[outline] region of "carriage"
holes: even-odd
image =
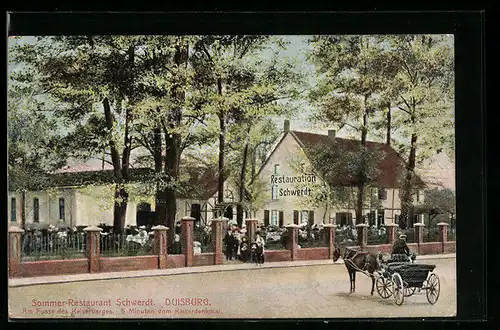
[[[427,264],[415,264],[409,260],[401,261],[390,260],[390,261],[382,263],[382,268],[376,281],[376,288],[379,295],[385,299],[392,297],[397,305],[402,305],[405,297],[411,296],[417,292],[418,293],[425,291],[428,302],[433,305],[437,302],[440,292],[440,282],[439,278],[433,271],[436,266]]]

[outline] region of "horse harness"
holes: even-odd
[[[363,269],[359,268],[351,259],[353,259],[359,255],[364,255],[368,254],[368,252],[362,251],[354,251],[356,252],[354,255],[354,256],[344,259],[344,262],[348,261],[351,266],[352,267],[357,271],[363,273],[368,276],[372,276],[366,270],[368,265],[369,265],[368,261],[365,261],[365,263],[363,267]]]

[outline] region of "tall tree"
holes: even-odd
[[[224,184],[227,177],[225,161],[227,149],[227,126],[231,118],[231,113],[237,113],[242,111],[240,104],[245,97],[245,91],[252,83],[255,71],[249,69],[245,62],[246,59],[253,56],[267,45],[270,39],[268,36],[208,36],[201,39],[196,43],[192,60],[196,73],[195,81],[199,89],[204,91],[208,97],[204,109],[218,117],[219,125],[218,133],[219,137],[218,182],[218,195],[217,199],[219,203],[224,202]]]
[[[453,115],[454,93],[454,64],[452,40],[449,36],[411,35],[390,37],[386,52],[392,52],[393,62],[398,68],[397,74],[391,82],[392,89],[391,93],[396,96],[397,107],[394,119],[400,134],[408,138],[408,142],[401,146],[407,153],[406,172],[401,197],[402,208],[401,217],[405,225],[409,226],[413,221],[413,197],[415,188],[416,170],[417,166],[438,153],[443,152],[453,155],[454,145],[454,124]]]
[[[364,159],[363,155],[366,151],[367,138],[370,128],[369,122],[379,108],[380,100],[380,95],[384,88],[383,80],[384,76],[391,75],[393,71],[389,58],[380,51],[381,47],[379,39],[368,36],[321,36],[311,38],[312,48],[309,57],[316,66],[318,74],[318,87],[311,92],[311,101],[319,108],[316,116],[318,120],[331,122],[341,128],[349,126],[360,134],[360,160]],[[362,171],[368,166],[359,166],[356,183],[357,190],[356,217],[356,223],[363,223],[363,204],[367,175]]]
[[[130,157],[134,146],[133,129],[133,110],[137,100],[135,77],[138,75],[136,64],[136,51],[142,37],[88,36],[65,36],[63,37],[39,37],[35,43],[21,45],[13,50],[14,60],[25,65],[24,70],[13,77],[18,83],[37,85],[41,91],[57,105],[53,114],[65,121],[69,132],[65,138],[68,148],[73,151],[70,156],[86,159],[105,150],[110,157],[107,161],[113,165],[115,185],[114,220],[114,230],[119,233],[123,231],[127,207],[128,195],[126,185],[129,180]]]

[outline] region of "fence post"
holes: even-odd
[[[417,250],[420,255],[421,253],[421,245],[423,242],[423,228],[426,226],[422,223],[414,223],[415,241],[416,244],[417,242]]]
[[[356,225],[357,229],[358,241],[358,246],[359,244],[361,250],[365,250],[367,245],[368,227],[369,225],[365,223],[361,223]]]
[[[439,228],[440,233],[441,251],[443,254],[445,251],[445,247],[447,240],[447,226],[450,224],[443,222],[441,222],[437,224]]]
[[[9,243],[8,250],[9,248],[8,255],[9,260],[8,265],[8,271],[9,277],[12,277],[21,275],[21,241],[24,230],[20,228],[15,226],[8,227],[8,241]]]
[[[190,268],[193,264],[193,253],[194,231],[194,224],[195,218],[186,216],[182,218],[181,224],[182,242],[181,244],[182,248],[182,252],[185,257],[185,266]]]
[[[224,235],[224,227],[225,222],[229,219],[225,218],[212,219],[212,241],[214,256],[214,265],[218,265],[223,263],[223,250],[222,243]]]
[[[298,243],[298,231],[300,227],[300,226],[295,224],[291,224],[286,226],[288,238],[287,241],[286,248],[291,251],[291,260],[293,261],[297,259]]]
[[[250,242],[256,241],[255,240],[257,229],[258,219],[247,219],[245,220],[246,224],[247,233],[249,241]]]
[[[392,244],[391,245],[395,242],[398,224],[392,223],[386,225],[387,229],[388,239],[388,244]]]
[[[89,272],[91,273],[100,272],[100,232],[104,229],[94,226],[90,226],[83,229],[86,234],[86,254],[88,259],[89,267]]]
[[[153,250],[156,255],[158,255],[158,268],[161,269],[167,268],[167,258],[168,254],[167,250],[168,246],[167,231],[169,228],[162,225],[158,225],[151,228],[154,230],[154,248]]]
[[[335,224],[325,224],[324,227],[326,233],[325,238],[327,245],[328,243],[329,253],[329,259],[333,259],[333,255],[335,247],[335,232],[337,225]]]

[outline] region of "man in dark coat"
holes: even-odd
[[[224,238],[224,242],[226,247],[226,260],[232,260],[232,256],[234,248],[234,238],[232,234],[231,230],[228,230]]]
[[[410,251],[408,245],[407,247],[406,239],[406,235],[400,235],[393,245],[392,254],[403,254],[408,256],[410,255]]]

